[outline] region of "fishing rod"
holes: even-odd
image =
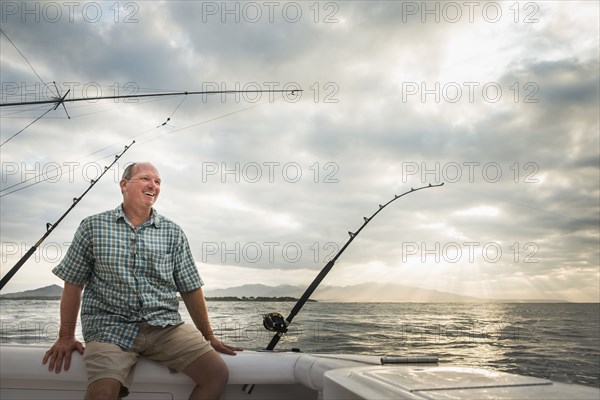
[[[288,330],[288,328],[294,318],[302,308],[316,289],[332,268],[337,260],[353,241],[373,218],[392,202],[408,194],[421,190],[430,188],[443,186],[444,183],[434,185],[431,184],[408,191],[399,195],[395,195],[395,197],[383,205],[380,204],[378,209],[369,217],[363,217],[364,221],[356,232],[348,231],[349,239],[344,245],[328,263],[324,267],[308,287],[292,309],[289,315],[285,318],[279,313],[271,313],[263,316],[263,324],[266,329],[270,331],[276,332],[265,350],[269,351],[274,349],[279,341]],[[242,390],[249,394],[252,392],[254,385],[247,384],[242,386]]]
[[[273,93],[285,93],[290,92],[291,96],[296,94],[294,93],[304,91],[301,89],[280,89],[276,90],[232,90],[210,91],[196,91],[174,92],[159,93],[137,94],[124,95],[102,96],[66,99],[66,95],[49,100],[43,100],[24,102],[0,103],[0,107],[4,107],[25,105],[48,104],[56,104],[55,110],[60,105],[66,102],[93,101],[108,99],[118,99],[137,98],[184,95],[197,95],[201,94],[205,95],[214,94],[226,94],[249,93],[262,93],[266,92]]]
[[[109,166],[105,166],[104,170],[100,176],[96,179],[92,179],[89,186],[79,197],[73,198],[73,202],[67,210],[54,224],[48,223],[46,225],[46,232],[27,252],[11,269],[0,281],[0,290],[2,290],[5,286],[22,266],[33,254],[42,243],[52,232],[58,225],[92,188],[102,177],[123,155],[135,142],[135,139],[130,145],[126,146],[120,154],[116,155],[114,160]]]

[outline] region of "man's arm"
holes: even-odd
[[[60,317],[61,321],[60,325],[59,336],[54,345],[46,352],[42,362],[44,365],[50,359],[49,370],[54,370],[59,374],[64,362],[64,370],[68,370],[70,366],[72,352],[76,350],[83,355],[84,349],[82,343],[75,339],[75,334],[77,321],[81,300],[81,294],[83,289],[83,285],[76,285],[65,282],[62,294],[60,308]]]
[[[181,293],[181,296],[192,319],[195,325],[200,331],[206,340],[210,342],[213,348],[218,351],[225,354],[236,355],[235,351],[239,351],[244,350],[241,348],[227,345],[218,339],[215,335],[209,321],[207,307],[201,287],[191,292]]]

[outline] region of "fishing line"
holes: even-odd
[[[208,123],[221,119],[225,118],[232,115],[254,108],[261,106],[270,102],[269,100],[264,102],[260,103],[238,110],[216,117],[203,121],[189,125],[185,127],[179,128],[153,138],[139,144],[138,147],[164,137],[168,135],[176,133],[190,128]],[[277,101],[280,97],[272,99]]]
[[[37,111],[41,109],[45,109],[45,105],[43,105],[32,108],[30,108],[7,113],[0,116],[0,118],[4,119],[5,118],[12,119],[21,118],[19,119],[28,118],[32,118],[29,116],[22,116],[12,117],[12,115],[18,114],[31,111]],[[47,117],[50,118],[57,118],[59,117]],[[59,118],[64,118],[65,117],[61,117]]]
[[[14,134],[6,140],[1,144],[0,143],[0,147],[4,146],[4,144],[5,144],[18,135],[30,126],[32,125],[44,116],[49,112],[53,110],[55,108],[50,108],[40,116],[38,117],[33,121],[19,131]]]
[[[58,173],[54,176],[46,178],[40,181],[35,182],[20,188],[18,188],[8,193],[0,194],[0,198],[7,196],[14,193],[25,189],[38,184],[45,182],[50,179],[55,179],[69,172],[73,172],[79,169],[81,167],[77,166],[67,170],[63,172],[61,168],[61,173]],[[111,157],[116,154],[112,154],[97,159],[91,162],[100,161]],[[35,178],[29,178],[28,180],[11,186],[11,187],[2,190],[7,190],[12,187],[17,186]],[[40,176],[42,175],[38,175],[38,177]]]
[[[115,110],[120,107],[116,104],[115,107],[107,108],[102,110],[86,112],[87,113],[82,113],[72,116],[71,120],[72,119],[80,118],[80,117],[98,114]],[[166,101],[169,99],[167,98],[159,98],[155,99],[144,99],[137,103],[123,103],[126,104],[146,104],[155,102]],[[94,104],[90,104],[86,105],[85,104],[73,105],[70,106],[70,110],[88,108],[96,106],[95,102]],[[57,118],[64,119],[64,117],[46,117],[49,118]],[[43,108],[43,106],[40,107]]]
[[[4,188],[0,190],[1,193],[10,189],[24,184],[32,180],[36,180],[37,181],[33,183],[4,194],[0,194],[0,197],[0,198],[11,194],[35,185],[41,183],[45,182],[50,179],[55,179],[71,171],[69,168],[63,172],[61,168],[61,173],[51,177],[47,177],[41,180],[37,180],[45,174],[41,173],[25,180]],[[80,158],[73,162],[78,162],[83,160],[94,155],[103,151],[111,148],[135,138],[153,130],[155,128],[150,128],[123,141],[118,144],[107,146]],[[95,162],[103,160],[110,157],[116,155],[114,153],[91,161],[91,162]],[[71,170],[75,171],[80,168],[80,166],[76,166]]]
[[[11,270],[0,279],[0,291],[6,285],[24,264],[33,254],[42,243],[82,199],[104,175],[124,154],[135,142],[134,140],[129,146],[125,146],[124,150],[120,154],[116,155],[114,161],[109,165],[104,167],[103,171],[97,179],[91,180],[89,187],[78,197],[73,198],[73,202],[63,215],[53,224],[49,223],[46,224],[46,232],[11,269]]]
[[[37,76],[41,83],[45,85],[47,89],[52,92],[52,90],[44,81],[35,70],[31,63],[29,61],[24,55],[12,41],[2,29],[0,29],[0,31],[13,46],[22,57],[23,57],[34,73]],[[59,96],[58,92],[56,95]]]
[[[62,104],[63,108],[69,120],[71,118],[70,117],[64,105],[64,100],[70,91],[71,90],[68,90],[63,97],[56,101],[56,105],[52,108],[48,110],[43,114],[37,118],[32,122],[13,135],[1,144],[0,143],[0,147],[1,147],[5,144],[12,139],[39,120],[41,118],[46,115],[49,111],[54,110],[55,110]],[[55,83],[54,83],[57,90],[58,92],[58,88],[57,88]]]
[[[239,110],[238,110],[219,116],[183,127],[152,138],[143,142],[139,142],[136,147],[138,147],[169,135],[175,133],[197,126],[208,123],[245,111],[270,103],[270,99]],[[47,177],[20,188],[14,190],[8,193],[0,194],[0,198],[47,181],[50,179],[54,179],[67,173],[71,170],[68,169],[65,171],[61,171],[61,173],[51,177]],[[150,128],[146,130],[114,145],[108,146],[83,157],[76,161],[80,161],[109,148],[117,146],[125,141],[137,138],[156,129],[157,128]],[[27,182],[41,177],[45,174],[39,174],[24,181],[19,182],[0,190],[1,193],[18,186],[23,185]],[[102,160],[113,155],[110,155],[93,161],[93,162]],[[274,102],[282,97],[281,96],[272,98]],[[75,167],[72,170],[76,170],[80,167]],[[165,99],[160,99],[155,101],[163,100]]]
[[[33,101],[27,102],[0,103],[0,107],[6,107],[35,104],[47,104],[51,103],[55,105],[54,110],[62,105],[67,116],[70,119],[68,112],[65,105],[65,101],[71,102],[90,101],[105,99],[136,99],[154,97],[185,95],[196,95],[200,94],[204,95],[213,94],[228,94],[251,93],[265,93],[263,92],[278,93],[291,92],[292,96],[297,91],[302,91],[302,89],[260,90],[227,90],[205,91],[191,91],[167,93],[134,94],[128,95],[101,96],[76,98],[65,100],[71,89],[69,89],[62,97],[50,100]],[[9,140],[25,130],[30,124],[9,139]],[[158,126],[165,126],[170,119],[170,116],[163,124]],[[183,101],[183,99],[176,108],[173,113],[177,110]],[[58,92],[58,88],[54,81],[55,86]]]
[[[185,95],[177,106],[173,111],[169,117],[167,118],[170,119],[180,107],[185,100],[186,100],[188,96],[186,95]]]
[[[55,176],[39,180],[37,180],[45,174],[41,173],[25,180],[4,188],[0,189],[0,193],[4,192],[10,189],[24,184],[32,180],[36,180],[36,182],[5,194],[0,194],[0,198],[27,188],[46,181],[50,179],[55,179],[69,172],[69,169],[65,170]],[[74,161],[75,162],[79,162],[100,152],[122,144],[154,130],[154,128],[150,128],[116,144],[105,147],[93,152]],[[142,104],[168,100],[165,98],[159,98],[157,99],[148,99]],[[99,161],[109,157],[113,157],[114,153],[109,155],[92,161],[93,162]],[[111,109],[99,111],[98,113],[113,110]],[[73,171],[77,170],[79,166],[73,168]],[[82,107],[89,107],[87,106],[79,106]],[[76,118],[82,115],[73,117]],[[36,108],[42,108],[42,106]]]
[[[187,100],[187,95],[185,95],[176,107],[171,114],[162,124],[157,126],[157,128],[159,128],[163,126],[166,126],[171,119],[171,118],[185,100],[186,98]]]
[[[35,185],[45,182],[50,179],[55,179],[69,172],[77,170],[82,167],[78,165],[71,169],[67,169],[56,175],[57,176],[48,177],[12,191],[1,195],[0,193],[0,198],[11,194]],[[123,142],[127,142],[155,129],[154,128],[150,128],[121,142],[118,144],[108,146],[91,153],[74,161],[75,162],[79,162],[100,152],[111,148],[117,146]],[[7,187],[0,190],[1,193],[14,187],[25,184],[27,182],[41,177],[45,174],[42,173]],[[95,162],[103,160],[111,157],[117,154],[113,153],[90,161],[91,162]]]

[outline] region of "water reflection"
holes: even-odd
[[[279,342],[278,349],[300,348],[303,352],[349,353],[378,355],[427,356],[438,356],[441,363],[451,363],[600,386],[600,304],[457,304],[367,303],[318,303],[307,304],[294,320],[287,335]],[[262,315],[276,311],[286,314],[295,304],[279,302],[219,302],[209,301],[208,308],[215,333],[227,342],[253,350],[264,349],[274,333],[265,330],[262,324]],[[57,339],[59,325],[59,301],[8,301],[2,302],[0,343],[51,344]],[[182,316],[187,323],[192,323],[191,319],[181,303]],[[77,335],[81,339],[81,325],[77,326]]]

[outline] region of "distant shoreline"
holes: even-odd
[[[261,296],[257,297],[246,297],[226,296],[224,297],[206,297],[205,300],[208,301],[236,301],[238,302],[243,301],[266,302],[295,302],[299,300],[298,298],[285,296],[279,297],[265,297]],[[0,300],[45,300],[43,301],[52,300],[60,300],[62,296],[30,296],[8,297],[0,296]],[[308,302],[317,302],[317,300],[308,299]]]
[[[546,303],[555,304],[572,302],[559,299],[493,299],[459,295],[452,293],[395,284],[367,283],[343,287],[333,286],[325,286],[315,292],[312,298],[319,302],[362,303],[474,303],[482,304],[487,303],[498,303],[502,304],[513,303],[517,304],[528,303]],[[287,302],[297,302],[306,289],[301,286],[280,285],[275,287],[259,284],[249,284],[225,289],[214,289],[203,292],[207,301],[218,301]],[[0,294],[0,299],[33,300],[56,300],[60,299],[63,288],[55,284],[44,287],[15,293]]]
[[[62,296],[32,296],[14,297],[10,297],[0,296],[0,300],[4,301],[5,300],[60,300]]]
[[[418,304],[487,304],[491,303],[498,304],[600,304],[598,303],[577,303],[558,300],[491,300],[489,301],[456,302],[434,301],[427,302],[419,301],[384,301],[366,302],[369,303],[395,303]],[[240,302],[298,302],[298,298],[285,296],[281,297],[248,297],[225,296],[221,297],[204,297],[207,302],[221,301]],[[25,300],[57,301],[62,298],[59,296],[39,296],[5,297],[0,295],[0,301]],[[344,303],[367,303],[364,301],[350,301],[344,302],[336,301],[307,299],[307,302]],[[178,297],[180,301],[182,298]]]

